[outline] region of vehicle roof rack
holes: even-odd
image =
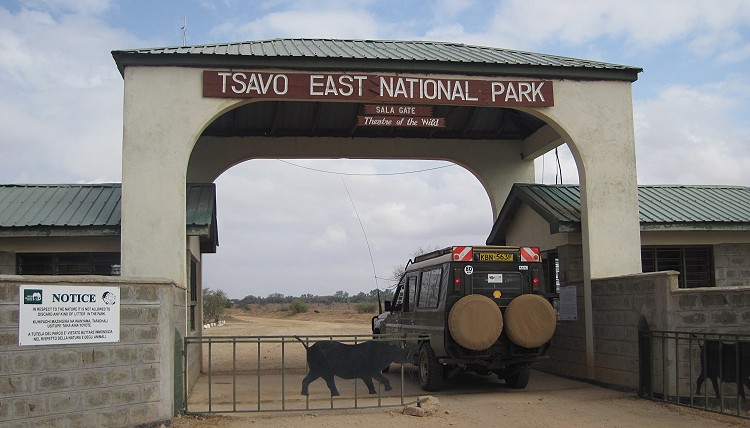
[[[448,247],[441,249],[437,250],[427,253],[419,255],[414,257],[414,263],[415,263],[441,256],[452,252],[452,247]]]

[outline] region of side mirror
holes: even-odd
[[[384,303],[384,307],[386,312],[391,312],[392,310],[392,305],[391,301],[385,301]]]

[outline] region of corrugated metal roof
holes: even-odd
[[[188,184],[187,189],[186,200],[187,198],[186,223],[189,227],[208,226],[215,224],[216,220],[216,189],[214,184]]]
[[[639,217],[641,230],[750,230],[750,187],[734,186],[684,185],[639,185],[638,189],[639,207]],[[580,188],[576,185],[515,184],[512,189],[492,229],[488,242],[497,243],[499,238],[504,235],[520,203],[526,203],[549,223],[551,233],[580,231],[581,214],[580,209]]]
[[[119,184],[99,184],[95,185],[0,185],[0,228],[39,227],[120,227],[121,191]]]
[[[238,65],[227,58],[266,58],[265,66],[273,65],[268,59],[358,60],[456,64],[477,64],[560,69],[578,69],[625,72],[619,78],[635,81],[641,68],[623,65],[544,54],[481,46],[474,46],[457,43],[428,41],[370,40],[337,39],[281,38],[277,39],[224,43],[122,50],[111,52],[121,72],[128,65],[146,65],[143,60],[149,61],[148,56],[162,58],[166,64],[150,64],[155,65],[179,64],[189,66],[218,65],[222,62],[208,63],[209,59],[223,58],[226,65]],[[187,61],[185,57],[202,57],[204,62],[198,63]],[[408,65],[403,64],[403,71],[411,71]],[[434,72],[442,71],[439,67]]]
[[[45,185],[0,185],[0,230],[28,228],[105,228],[119,231],[121,220],[121,183],[110,183],[108,184],[85,184],[81,185],[69,184]],[[189,184],[187,191],[187,211],[186,226],[191,227],[201,227],[210,226],[215,223],[215,184]]]

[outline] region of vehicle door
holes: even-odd
[[[447,277],[443,273],[443,266],[439,265],[421,271],[419,275],[419,286],[415,306],[413,313],[412,332],[424,335],[429,335],[431,345],[436,356],[440,356],[444,355],[445,316],[440,304],[441,297],[445,294],[444,289],[447,285]]]
[[[411,326],[413,322],[413,314],[412,309],[414,306],[414,300],[416,293],[417,273],[414,272],[406,274],[397,288],[394,297],[392,308],[392,314],[387,323],[386,332],[389,333],[401,334],[411,332]]]

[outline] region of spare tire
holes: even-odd
[[[448,323],[450,334],[459,345],[470,350],[481,351],[488,349],[499,338],[503,328],[503,317],[496,303],[488,297],[480,295],[468,295],[457,301],[451,309],[448,318]]]
[[[557,321],[557,315],[551,304],[543,296],[532,294],[526,294],[517,297],[511,301],[505,311],[505,326],[506,334],[513,343],[526,348],[533,348],[541,346],[550,340],[554,333]]]

